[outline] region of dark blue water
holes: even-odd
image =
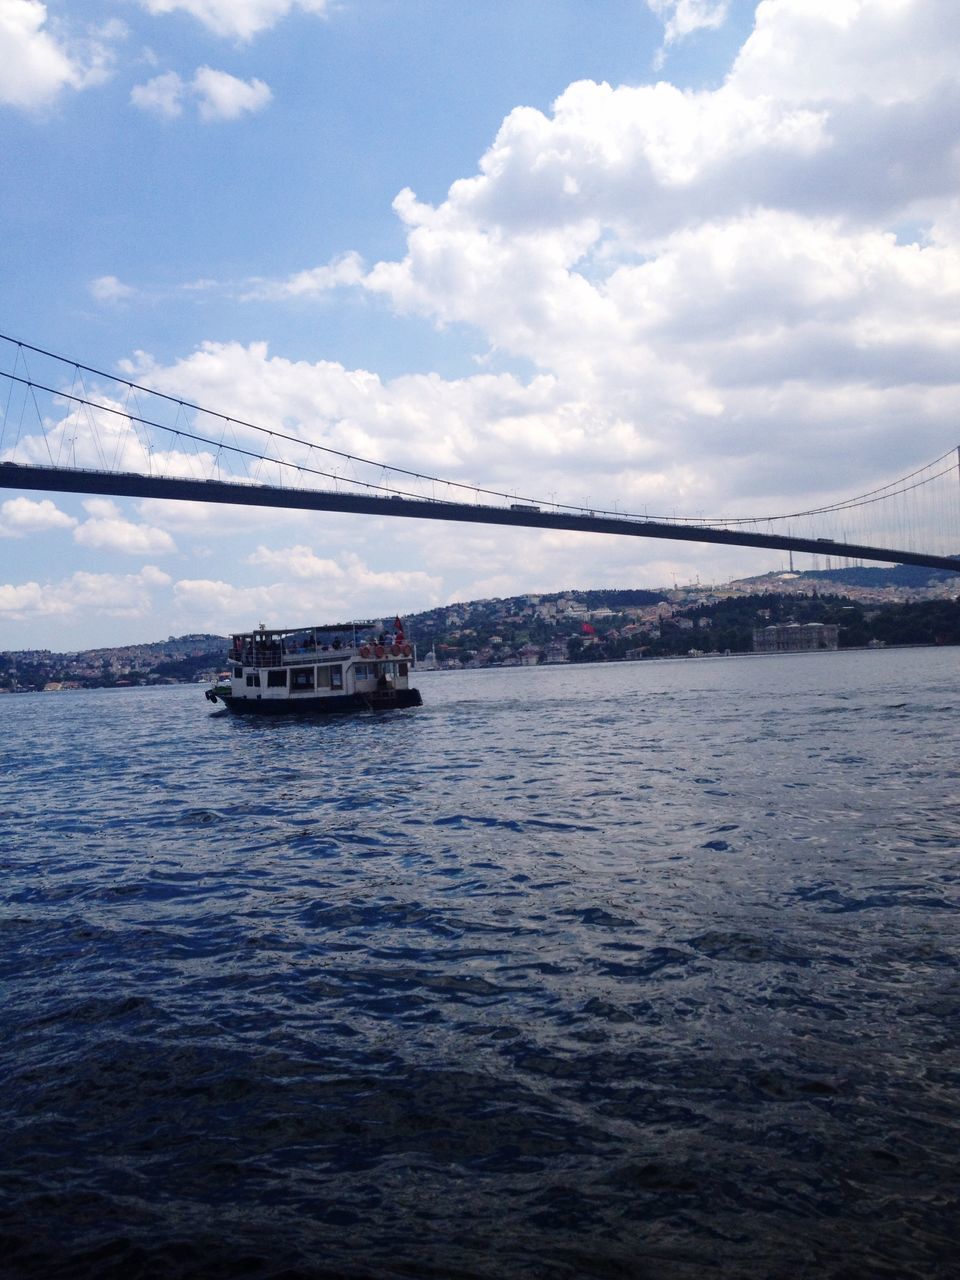
[[[960,804],[958,800],[960,650],[837,654],[419,676],[424,709],[308,724],[248,722],[212,711],[197,688],[2,697],[0,1274],[18,1277],[650,1277],[945,1277],[954,1273],[960,1178]]]

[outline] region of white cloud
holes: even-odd
[[[326,593],[318,588],[286,583],[257,586],[239,586],[217,579],[182,579],[174,584],[174,625],[197,627],[219,634],[227,634],[247,626],[254,627],[263,619],[279,620],[276,625],[294,625],[320,620],[339,621]]]
[[[943,82],[956,86],[960,77],[960,7],[952,0],[761,0],[757,8],[754,30],[737,57],[729,79],[740,92],[755,97],[771,95],[782,101],[848,102],[863,98],[885,106],[901,102],[924,102]]]
[[[332,579],[326,574],[307,574],[257,586],[239,585],[219,579],[181,579],[173,585],[175,608],[184,625],[194,625],[223,634],[268,618],[280,625],[316,622],[343,622],[360,617],[377,617],[440,605],[445,595],[441,577],[417,571],[373,570],[359,556],[350,556],[344,573]],[[269,565],[282,571],[289,568],[279,559]]]
[[[271,90],[263,81],[256,79],[245,81],[232,76],[227,73],[205,66],[197,69],[191,86],[199,100],[199,110],[201,118],[206,121],[233,120],[244,114],[260,111],[268,105],[272,97]]]
[[[701,29],[716,29],[725,23],[729,7],[729,0],[646,0],[649,6],[665,23],[665,44],[671,43]]]
[[[328,0],[140,0],[143,7],[152,14],[159,15],[180,11],[191,15],[218,35],[247,41],[277,23],[295,9],[319,15],[325,13],[328,7]]]
[[[47,27],[47,7],[38,0],[0,0],[0,104],[26,110],[37,110],[49,106],[65,88],[82,89],[102,82],[108,76],[113,58],[110,44],[126,34],[122,23],[111,22],[89,37],[75,40],[69,45],[54,36]]]
[[[343,577],[344,570],[335,560],[319,557],[309,546],[299,545],[286,548],[271,549],[261,545],[246,559],[249,564],[268,567],[276,571],[280,571],[298,579],[309,579],[313,578],[336,579]]]
[[[125,301],[134,296],[135,291],[132,287],[121,282],[116,276],[106,275],[92,280],[88,286],[91,294],[96,301],[107,304],[114,304]]]
[[[185,101],[189,98],[196,102],[200,118],[206,122],[233,120],[246,113],[254,113],[264,109],[273,98],[268,85],[256,78],[246,81],[206,66],[197,69],[191,81],[187,83],[175,71],[164,73],[131,90],[131,103],[141,109],[162,118],[173,119],[182,115]]]
[[[338,256],[325,265],[300,271],[282,281],[254,280],[250,289],[244,296],[242,300],[275,300],[316,297],[325,294],[338,287],[362,284],[364,276],[364,265],[361,256],[353,251]]]
[[[382,571],[371,568],[362,558],[354,553],[346,553],[341,562],[317,556],[309,546],[303,545],[274,549],[261,545],[247,559],[248,564],[265,567],[298,580],[322,580],[328,589],[348,588],[351,593],[363,595],[380,591],[396,593],[409,597],[411,593],[435,593],[440,585],[438,580],[421,571],[388,570]]]
[[[11,621],[31,621],[45,617],[75,618],[88,614],[130,619],[147,616],[152,609],[155,590],[168,586],[172,580],[154,566],[145,566],[137,575],[98,574],[79,572],[59,581],[31,582],[20,584],[0,584],[0,615]]]
[[[85,500],[82,504],[89,517],[96,519],[106,519],[119,517],[120,513],[118,506],[112,499],[104,497],[93,497]]]
[[[381,457],[396,453],[402,440],[402,466],[426,469],[435,464],[452,474],[476,475],[483,467],[485,425],[501,427],[523,448],[526,435],[531,448],[539,448],[555,429],[554,412],[563,410],[563,401],[554,378],[536,379],[526,386],[513,376],[483,374],[449,383],[436,375],[409,375],[386,383],[370,371],[347,369],[335,362],[296,362],[269,356],[266,344],[207,343],[191,356],[163,369],[144,358],[129,367],[132,376],[162,390],[234,413],[242,405],[245,418],[268,428],[291,429],[305,440],[356,456]],[[345,481],[356,473],[350,463],[315,452],[301,454],[304,463],[318,470],[334,471]],[[251,443],[257,438],[235,425],[232,429],[239,443]],[[30,444],[40,455],[46,447],[30,438]]]
[[[95,498],[83,502],[89,518],[75,529],[73,537],[77,543],[88,548],[134,555],[150,556],[169,553],[177,549],[171,536],[165,530],[144,524],[136,524],[125,519],[115,504],[108,499]]]
[[[183,99],[186,87],[178,73],[172,71],[157,76],[143,84],[134,86],[130,95],[131,103],[140,109],[162,118],[172,119],[182,115]]]
[[[157,499],[146,499],[137,503],[137,511],[145,523],[191,540],[195,546],[199,538],[214,545],[222,539],[235,540],[239,537],[265,537],[290,530],[289,536],[303,536],[301,531],[306,524],[315,529],[318,518],[315,513],[293,510],[262,508],[240,505]],[[224,555],[220,547],[215,554]]]
[[[0,506],[0,537],[21,537],[26,535],[47,532],[52,530],[73,528],[77,522],[74,518],[63,512],[49,498],[36,501],[21,496],[3,502]]]

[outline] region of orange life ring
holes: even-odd
[[[400,656],[401,652],[401,647],[395,643],[390,649],[391,655],[395,657]]]
[[[405,643],[402,647],[402,652],[404,656],[409,657],[412,653],[412,648],[409,643]]]
[[[367,645],[362,645],[360,649],[360,656],[364,658],[369,658],[371,655],[371,648]]]
[[[384,645],[377,644],[375,648],[375,653],[377,658],[383,658],[385,653]]]

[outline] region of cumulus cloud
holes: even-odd
[[[757,6],[754,29],[736,59],[729,79],[742,93],[757,97],[769,94],[781,100],[835,103],[865,98],[876,104],[890,106],[900,101],[921,104],[944,83],[956,86],[960,72],[956,51],[960,42],[960,7],[949,0],[763,0]]]
[[[669,44],[703,28],[715,29],[723,25],[726,19],[729,7],[729,0],[647,0],[649,7],[665,22],[665,43]]]
[[[121,282],[116,276],[106,275],[92,280],[89,285],[90,293],[96,301],[106,304],[114,304],[125,301],[134,296],[135,291],[132,287]]]
[[[483,428],[499,430],[512,438],[523,457],[554,442],[558,415],[566,408],[560,384],[552,377],[538,378],[527,384],[511,374],[482,374],[450,383],[435,374],[405,376],[386,382],[371,372],[346,368],[335,361],[297,362],[269,354],[267,343],[203,343],[195,353],[164,369],[143,356],[128,367],[133,377],[158,389],[236,414],[267,428],[284,430],[285,424],[316,449],[302,456],[304,462],[345,482],[358,474],[351,462],[321,454],[324,446],[355,457],[385,457],[402,441],[403,466],[427,469],[434,464],[455,478],[476,476],[490,463]],[[253,445],[258,439],[235,423],[231,430],[238,441]],[[575,438],[580,411],[571,409],[567,439]],[[46,447],[31,436],[29,445],[39,453]],[[379,474],[363,477],[379,482]]]
[[[132,104],[142,110],[161,118],[172,119],[181,115],[183,110],[183,102],[186,86],[178,73],[171,71],[157,76],[143,84],[134,86],[131,91],[130,98]]]
[[[309,621],[345,622],[358,617],[374,617],[438,605],[444,598],[442,578],[419,571],[374,570],[356,555],[349,559],[346,572],[332,578],[328,574],[289,576],[268,584],[253,586],[238,585],[221,579],[181,579],[173,585],[175,615],[185,622],[223,634],[266,618]],[[272,565],[284,572],[289,568],[278,561]]]
[[[0,0],[0,101],[16,107],[31,108],[46,105],[65,87],[79,87],[81,76],[79,69],[45,29],[46,7],[37,0]]]
[[[178,580],[173,587],[173,624],[191,628],[196,626],[214,633],[228,634],[244,627],[253,627],[265,619],[299,619],[305,622],[320,619],[339,621],[336,605],[321,588],[286,582],[259,586],[237,585],[217,578],[209,579],[194,578]]]
[[[356,252],[350,251],[336,257],[327,264],[298,272],[284,280],[274,281],[255,279],[242,300],[277,300],[318,297],[338,287],[362,284],[364,277],[364,266],[362,258]]]
[[[265,108],[272,99],[271,90],[264,82],[256,78],[246,81],[203,65],[195,74],[192,85],[199,102],[199,114],[204,121],[233,120],[246,113],[254,113]]]
[[[46,499],[36,501],[21,496],[3,502],[0,506],[0,537],[17,538],[36,533],[43,533],[58,529],[71,529],[78,523],[75,519],[59,509],[53,501]]]
[[[352,592],[366,593],[381,590],[409,597],[412,592],[429,593],[437,591],[439,581],[418,570],[410,571],[396,570],[380,571],[372,568],[356,553],[347,553],[341,562],[318,556],[309,546],[297,545],[286,548],[274,549],[261,545],[246,559],[249,564],[266,567],[299,580],[319,579],[328,584],[348,584]]]
[[[131,102],[140,109],[162,118],[173,119],[182,115],[185,100],[195,101],[201,119],[206,122],[233,120],[243,115],[263,110],[273,98],[269,85],[256,78],[246,81],[219,70],[202,65],[188,84],[175,72],[164,73],[131,90]]]
[[[278,570],[298,579],[322,578],[331,579],[343,578],[344,568],[334,560],[317,556],[310,546],[298,545],[286,548],[271,549],[261,545],[246,559],[249,564],[268,567],[274,570]]]
[[[198,540],[213,547],[222,539],[235,539],[244,535],[264,537],[291,530],[289,536],[302,536],[302,527],[309,523],[315,529],[318,517],[313,513],[289,509],[256,508],[251,506],[174,500],[146,499],[135,504],[137,511],[144,523],[167,530],[172,535],[182,535],[198,545]],[[224,555],[221,547],[214,554]]]
[[[74,530],[74,538],[77,543],[88,548],[132,555],[151,556],[176,551],[176,546],[170,534],[159,528],[144,524],[136,524],[124,518],[115,503],[107,499],[96,498],[83,502],[89,518]]]
[[[154,566],[145,566],[137,575],[96,574],[81,571],[61,580],[33,581],[17,585],[0,583],[0,616],[10,621],[32,621],[46,617],[74,618],[90,612],[117,618],[129,619],[148,616],[152,607],[155,591],[169,585],[172,579]]]
[[[125,30],[120,22],[112,22],[82,38],[77,37],[68,43],[52,34],[47,25],[47,7],[39,0],[0,0],[0,104],[26,110],[47,108],[65,88],[82,89],[102,82],[109,75],[113,58],[111,44],[123,36]]]
[[[328,0],[140,0],[143,7],[153,15],[171,14],[178,11],[190,14],[217,35],[248,41],[261,32],[270,28],[295,9],[320,16],[328,9]]]

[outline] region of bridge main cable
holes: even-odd
[[[22,349],[159,399],[183,409],[281,441],[296,445],[351,463],[433,484],[512,501],[537,502],[536,498],[525,498],[461,481],[452,480],[370,459],[251,422],[233,415],[210,409],[190,401],[60,355],[0,332],[0,340]],[[0,375],[9,380],[109,414],[125,417],[133,421],[260,461],[269,461],[275,465],[308,472],[333,479],[330,473],[304,467],[276,458],[269,458],[235,445],[225,445],[209,438],[126,412],[117,408],[51,388],[33,380],[0,370]],[[363,487],[391,492],[389,486],[352,479],[348,482]],[[586,510],[570,504],[552,504],[570,511]]]
[[[236,426],[348,462],[436,485],[513,502],[543,505],[543,499],[525,498],[461,481],[452,480],[365,458],[217,411],[41,348],[0,332],[0,341],[107,380],[187,410]],[[932,462],[896,480],[855,497],[803,511],[757,516],[718,517],[652,516],[622,512],[630,520],[705,528],[754,526],[849,510],[917,489],[956,469],[960,475],[960,448],[952,448]],[[0,376],[73,402],[235,454],[336,481],[336,474],[256,453],[236,445],[227,445],[181,427],[171,427],[111,406],[50,388],[29,378],[0,370]],[[419,498],[390,486],[341,476],[342,481],[365,489]],[[549,506],[557,513],[587,514],[587,507],[550,501]],[[907,483],[950,458],[950,465],[918,482]],[[620,518],[621,513],[599,509],[600,517]],[[590,509],[589,516],[596,517],[597,509]]]

